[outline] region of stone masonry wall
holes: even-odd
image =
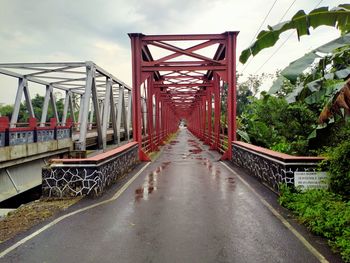
[[[317,168],[316,162],[304,161],[293,162],[291,163],[285,162],[257,153],[255,153],[244,148],[233,144],[233,157],[232,162],[236,165],[247,170],[249,174],[255,177],[260,181],[267,185],[275,191],[279,193],[279,187],[280,183],[285,183],[289,185],[294,185],[294,171],[304,171],[315,172]]]
[[[106,188],[119,179],[126,173],[133,169],[138,161],[138,149],[136,145],[100,163],[94,164],[75,163],[69,164],[52,164],[48,167],[42,169],[42,175],[43,180],[42,187],[42,193],[44,197],[70,197],[82,195],[97,196],[101,195],[106,189]]]

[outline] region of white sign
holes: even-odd
[[[327,174],[326,172],[294,172],[294,183],[295,187],[300,187],[303,189],[327,189],[328,186],[326,182]]]

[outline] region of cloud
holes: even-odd
[[[198,33],[219,33],[229,30],[239,30],[237,51],[247,47],[271,5],[273,1],[219,0],[127,0],[108,0],[104,1],[92,0],[59,0],[1,0],[0,19],[0,63],[9,62],[41,62],[64,61],[81,61],[92,60],[125,82],[131,85],[131,63],[130,40],[127,33],[134,32],[149,34]],[[286,45],[286,49],[281,49],[278,58],[268,63],[264,69],[270,72],[294,59],[295,53],[305,53],[310,45],[312,37],[307,40],[302,40],[295,49],[292,45]],[[262,29],[266,28],[267,24],[275,25],[290,4],[291,0],[279,0],[274,8]],[[245,73],[253,73],[273,51],[274,47],[259,54],[249,66]],[[288,19],[299,9],[305,9],[309,11],[316,3],[298,0],[284,19]],[[1,101],[7,100],[10,104],[14,96],[15,87],[11,89],[5,89],[3,83],[0,78],[0,89],[6,91],[1,97]],[[318,42],[327,41],[334,34],[320,34]],[[340,3],[340,0],[324,0],[323,4],[333,6]]]

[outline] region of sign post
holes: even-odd
[[[294,172],[294,183],[295,187],[299,187],[303,190],[310,189],[327,189],[328,187],[326,180],[327,178],[327,173],[325,172]]]

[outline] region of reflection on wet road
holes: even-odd
[[[135,190],[135,201],[146,200],[148,200],[148,196],[153,193],[152,192],[157,190],[157,184],[158,176],[162,175],[162,171],[171,163],[169,162],[163,162],[161,166],[157,167],[154,171],[148,174],[145,179],[143,185]]]
[[[220,157],[216,152],[211,151],[185,129],[181,129],[175,140],[163,147],[163,151],[157,160],[147,167],[144,171],[117,200],[73,216],[45,231],[6,256],[1,262],[174,262],[318,262],[315,258],[275,216],[261,204],[260,200],[239,180],[218,161]]]

